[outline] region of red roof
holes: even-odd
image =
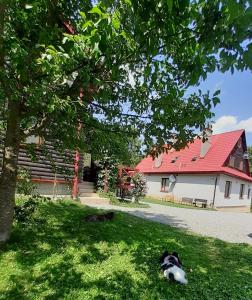
[[[252,177],[245,173],[236,169],[224,165],[225,162],[240,138],[245,131],[243,130],[238,130],[220,134],[212,135],[211,146],[204,158],[200,158],[201,140],[197,139],[192,143],[188,144],[188,147],[179,151],[169,151],[169,153],[162,153],[161,164],[158,168],[151,156],[144,158],[136,167],[141,173],[221,173],[240,178],[252,182]],[[195,161],[191,161],[193,157],[197,157]],[[173,163],[171,161],[173,160],[177,160]]]

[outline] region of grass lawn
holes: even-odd
[[[40,215],[45,217],[47,221],[40,224],[26,227],[16,226],[9,244],[4,251],[0,252],[0,299],[18,300],[25,299],[115,299],[141,299],[156,300],[167,299],[172,300],[209,299],[213,300],[222,299],[252,299],[252,247],[244,244],[237,245],[210,238],[204,238],[175,228],[134,217],[124,213],[116,212],[114,221],[101,223],[85,223],[82,218],[88,214],[97,211],[69,201],[45,204],[40,206]],[[165,249],[178,251],[187,272],[191,267],[193,272],[188,272],[189,285],[184,286],[168,282],[163,278],[159,268],[158,259],[161,253]]]
[[[133,203],[129,201],[125,200],[120,200],[122,201],[116,200],[118,201],[110,201],[110,204],[113,205],[124,207],[139,208],[146,208],[151,207],[148,204],[144,203],[140,202],[142,203]]]
[[[158,199],[147,197],[141,199],[141,202],[157,204],[168,206],[183,208],[193,209],[208,210],[215,210],[214,208],[206,207],[208,208],[197,207],[193,205],[189,205],[177,203],[172,202]]]

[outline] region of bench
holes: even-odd
[[[194,201],[194,205],[197,206],[197,203],[200,203],[202,206],[202,208],[206,208],[207,206],[207,200],[205,199],[197,199],[197,197]]]
[[[183,204],[187,204],[192,205],[193,203],[193,198],[183,197],[182,198],[181,204],[182,203]]]

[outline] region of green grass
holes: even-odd
[[[205,238],[168,226],[148,221],[122,213],[116,212],[114,221],[101,223],[86,223],[82,220],[84,216],[98,211],[68,201],[45,204],[40,205],[40,215],[46,218],[46,222],[31,226],[15,226],[11,240],[4,251],[0,252],[0,299],[18,300],[25,299],[71,299],[75,300],[102,299],[141,299],[156,300],[168,299],[172,300],[219,299],[252,299],[252,247],[244,244],[237,245],[210,238]],[[158,259],[161,253],[165,249],[177,251],[180,255],[188,276],[189,284],[184,286],[168,282],[163,277],[159,268]],[[193,272],[187,272],[191,267]]]
[[[100,191],[99,194],[100,197],[102,197],[106,198],[110,200],[109,203],[112,205],[120,206],[122,207],[139,208],[148,208],[149,206],[148,204],[144,203],[132,203],[131,201],[123,200],[124,199],[119,200],[116,196],[115,193],[111,192],[105,193]]]
[[[116,200],[116,201],[114,200],[110,200],[110,204],[113,205],[124,207],[139,208],[146,208],[151,207],[148,204],[144,203],[133,203],[129,201],[125,200],[120,200],[122,201]]]
[[[193,209],[208,210],[216,210],[214,209],[209,207],[205,208],[199,207],[193,205],[189,205],[178,203],[168,201],[157,199],[150,197],[146,197],[142,199],[141,198],[141,202],[157,204],[168,206],[183,208]]]

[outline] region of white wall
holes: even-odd
[[[161,192],[161,179],[169,177],[169,174],[156,175],[146,174],[147,182],[147,188],[148,186],[147,195],[154,195],[160,197],[165,197],[171,195],[179,199],[183,197],[196,198],[204,199],[208,200],[208,205],[212,203],[214,192],[215,183],[216,175],[202,175],[184,174],[180,174],[176,176],[176,184],[169,184],[169,188],[168,192]]]
[[[225,175],[220,175],[219,179],[219,183],[216,192],[216,196],[215,205],[216,207],[221,206],[249,206],[251,202],[252,190],[252,183],[250,183],[246,181],[241,180],[237,178]],[[231,197],[227,198],[224,197],[226,181],[231,181],[232,183],[230,196]],[[241,184],[245,184],[245,188],[244,195],[243,199],[239,199],[240,190],[240,186]],[[250,195],[250,199],[247,198],[248,193],[248,189],[250,187],[251,191]]]
[[[180,174],[176,176],[176,184],[169,184],[168,192],[161,192],[161,178],[168,178],[170,174],[163,174],[159,175],[145,174],[147,181],[147,195],[156,196],[164,198],[168,196],[173,196],[176,198],[181,199],[182,197],[197,198],[204,199],[208,200],[208,206],[213,202],[216,176],[217,178],[217,182],[215,196],[215,207],[230,206],[250,206],[250,199],[247,199],[248,189],[250,185],[251,191],[251,198],[252,194],[252,183],[240,180],[237,178],[224,175],[220,175],[210,174],[206,175]],[[225,186],[227,180],[232,182],[231,194],[229,199],[224,198]],[[240,187],[241,182],[245,184],[245,190],[243,199],[239,199]]]
[[[40,195],[49,196],[71,196],[71,187],[68,186],[68,184],[62,183],[57,183],[55,190],[54,188],[54,184],[52,183],[45,183],[41,182],[36,184],[36,192],[40,194]]]

